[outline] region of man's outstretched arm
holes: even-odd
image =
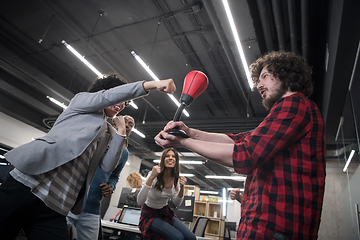
[[[233,167],[233,161],[232,157],[234,148],[234,142],[230,143],[214,142],[200,140],[194,139],[190,137],[188,138],[184,138],[176,136],[169,134],[165,131],[162,131],[154,138],[156,143],[160,146],[164,148],[173,147],[180,147],[188,149],[201,155],[204,157],[222,165],[230,167]],[[231,140],[231,139],[224,134],[223,135]],[[220,138],[223,137],[219,134]]]

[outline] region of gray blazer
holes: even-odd
[[[96,150],[91,160],[87,176],[85,193],[82,200],[78,200],[72,211],[76,214],[80,213],[86,200],[89,187],[98,165],[106,172],[112,171],[117,165],[120,158],[124,142],[124,138],[115,134],[116,130],[111,126],[108,127],[105,115],[103,109],[116,104],[143,96],[147,94],[143,88],[143,81],[126,84],[107,90],[100,91],[95,93],[81,92],[74,96],[66,110],[60,114],[51,130],[45,136],[20,146],[12,150],[5,154],[6,160],[10,162],[13,166],[22,172],[31,175],[36,175],[50,171],[80,156],[89,145],[95,141],[99,141]]]

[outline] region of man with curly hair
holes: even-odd
[[[36,239],[57,239],[62,240],[68,238],[68,231],[66,221],[66,217],[69,211],[78,214],[82,211],[88,196],[88,191],[98,166],[106,172],[112,171],[118,163],[126,141],[126,130],[124,116],[115,117],[124,107],[126,101],[145,96],[151,89],[172,94],[176,89],[172,79],[157,81],[139,81],[127,84],[112,75],[106,78],[99,79],[90,87],[88,92],[82,92],[75,95],[70,102],[69,106],[60,114],[52,128],[45,136],[11,150],[4,156],[15,168],[10,172],[10,176],[0,187],[0,239],[15,239],[19,230],[23,228],[29,240]],[[111,119],[113,126],[107,122],[107,118]]]
[[[156,143],[164,148],[173,147],[182,147],[193,151],[213,161],[226,166],[233,167],[236,172],[247,176],[241,207],[241,217],[237,235],[237,239],[274,239],[278,240],[293,239],[317,239],[323,201],[325,182],[325,168],[326,152],[323,120],[317,105],[307,98],[312,92],[311,69],[303,58],[293,53],[285,52],[271,52],[261,57],[250,66],[251,77],[263,100],[263,104],[270,112],[256,129],[248,132],[233,134],[210,133],[187,127],[184,123],[171,121],[165,127],[155,138]],[[168,134],[165,130],[178,127],[190,137],[184,138]]]

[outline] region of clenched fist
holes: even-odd
[[[183,187],[185,184],[187,180],[184,176],[179,176],[179,182],[181,187]]]

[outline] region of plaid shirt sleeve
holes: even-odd
[[[248,175],[245,186],[241,214],[241,219],[238,231],[237,239],[317,239],[317,233],[319,228],[325,184],[325,162],[326,157],[325,146],[324,125],[319,111],[316,105],[300,93],[298,93],[281,99],[275,103],[268,115],[260,125],[250,133],[237,135],[229,134],[227,135],[235,141],[233,156],[234,168],[237,173]]]
[[[269,114],[259,126],[250,133],[246,134],[234,135],[228,134],[234,140],[235,144],[233,156],[234,162],[234,167],[235,171],[241,174],[248,174],[252,173],[254,169],[261,167],[265,162],[273,161],[274,156],[305,135],[309,129],[308,130],[308,125],[311,120],[311,115],[306,105],[300,104],[299,99],[295,98],[294,101],[288,101],[281,98],[271,110]]]

